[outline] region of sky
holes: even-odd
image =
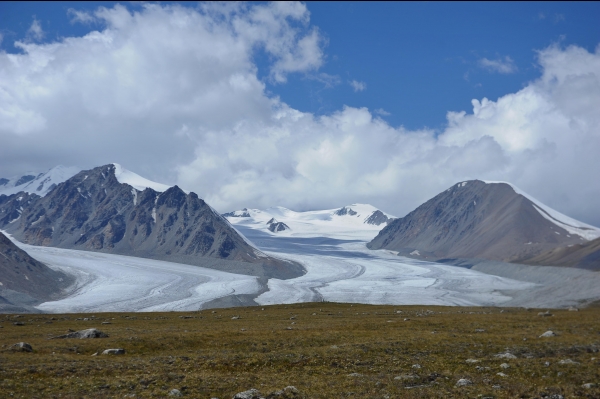
[[[600,111],[600,2],[422,3],[170,3],[0,2],[0,178],[31,171],[43,171],[59,164],[87,168],[115,162],[145,177],[196,192],[219,211],[280,206],[296,210],[336,208],[353,203],[368,203],[399,217],[459,181],[474,179],[510,182],[550,206],[570,216],[600,227]]]

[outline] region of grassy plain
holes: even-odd
[[[379,306],[324,303],[301,304],[207,310],[182,313],[113,313],[50,315],[0,315],[0,398],[166,398],[174,387],[190,398],[231,398],[238,392],[256,388],[266,395],[290,385],[296,386],[302,398],[506,398],[600,398],[600,308],[594,307],[578,311],[550,310],[553,316],[538,316],[539,309],[441,307],[431,306]],[[108,334],[109,338],[87,339],[48,339],[68,331],[96,328]],[[34,352],[17,352],[8,348],[21,340],[31,344]],[[125,356],[91,355],[109,348],[125,348]],[[458,379],[469,379],[473,385],[455,387]],[[517,359],[501,359],[494,356],[507,351]],[[559,335],[549,338],[538,338],[549,329]],[[590,389],[581,386],[587,383],[598,384]],[[559,364],[568,358],[576,364]]]

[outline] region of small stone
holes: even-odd
[[[505,377],[509,376],[501,372],[500,372],[495,375],[497,375],[501,377]]]
[[[506,369],[510,368],[510,365],[506,363],[504,363],[500,365],[501,368]]]
[[[414,375],[407,374],[403,374],[395,377],[394,380],[410,380],[418,378],[418,376]]]
[[[404,318],[404,321],[408,321],[411,319],[409,318]]]
[[[544,312],[542,312],[538,313],[538,316],[547,317],[553,316],[553,314],[552,314],[548,311]]]
[[[169,393],[169,396],[177,397],[181,397],[183,396],[180,390],[176,389],[172,389]]]
[[[352,373],[347,375],[350,377],[362,377],[363,375],[359,373]]]
[[[112,323],[107,321],[106,321],[101,323],[103,325],[109,325]]]
[[[235,320],[237,320],[241,318],[240,316],[234,316],[230,319]]]
[[[459,379],[456,384],[455,386],[458,387],[473,385],[473,382],[467,379]]]
[[[118,349],[107,349],[102,352],[102,355],[123,355],[125,354],[125,350],[121,348],[116,348]]]
[[[514,355],[508,352],[505,353],[501,354],[498,354],[494,356],[494,357],[502,359],[514,359],[518,358]]]
[[[570,359],[565,359],[560,361],[559,360],[559,364],[564,365],[576,365],[581,363],[574,361]]]
[[[550,366],[550,362],[547,361],[543,364],[547,367]]]
[[[579,311],[579,309],[575,307],[571,307],[567,310],[570,311]]]
[[[582,385],[582,388],[589,389],[596,387],[596,384],[592,383],[586,383]]]
[[[33,351],[32,346],[29,344],[25,342],[20,342],[11,346],[9,349],[14,351],[31,352]]]
[[[495,389],[501,389],[503,388],[499,385],[492,385],[492,388]]]
[[[475,332],[481,333],[487,331],[484,329],[475,329]]]
[[[479,361],[480,360],[472,359],[468,359],[467,358],[466,363],[478,363]]]
[[[234,395],[233,399],[258,399],[262,396],[260,396],[260,392],[256,389],[255,390],[254,388],[249,390],[237,393],[238,394]]]
[[[538,337],[541,337],[539,338],[548,337],[554,337],[558,335],[553,332],[554,331],[548,330],[550,331],[547,331]]]
[[[18,326],[23,326],[26,325],[22,322],[14,322],[13,325]]]
[[[100,353],[99,352],[95,352],[95,353],[90,356],[96,356]]]
[[[413,365],[412,366],[413,369],[418,369],[422,368],[422,366],[418,364],[415,364]]]

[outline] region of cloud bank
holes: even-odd
[[[268,70],[260,73],[274,84],[284,84],[290,73],[315,74],[324,61],[324,41],[317,27],[310,26],[310,14],[303,3],[279,3],[264,5],[210,4],[194,9],[173,5],[146,4],[136,13],[118,5],[88,14],[71,12],[75,20],[102,27],[82,37],[70,37],[51,43],[16,42],[22,54],[0,53],[0,175],[64,164],[90,167],[114,161],[157,182],[176,183],[199,194],[220,211],[280,205],[299,210],[339,207],[354,202],[368,202],[400,217],[457,181],[474,178],[509,181],[561,212],[599,226],[600,168],[600,48],[591,53],[581,47],[550,47],[537,52],[541,76],[518,91],[494,100],[474,99],[472,110],[447,113],[448,125],[443,131],[424,130],[414,131],[390,125],[366,108],[347,107],[321,117],[292,108],[266,90],[255,59],[259,52],[268,55]]]

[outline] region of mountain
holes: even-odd
[[[0,195],[4,194],[8,196],[16,193],[23,192],[44,196],[57,185],[65,181],[80,171],[74,167],[66,167],[59,165],[43,173],[36,174],[28,173],[24,175],[10,178],[0,178]]]
[[[27,309],[27,305],[34,305],[52,299],[71,283],[72,279],[62,273],[53,270],[29,256],[26,252],[19,248],[8,238],[0,232],[0,311],[18,312],[32,310]]]
[[[583,244],[600,236],[600,229],[570,218],[546,206],[510,184],[502,182],[487,182],[473,180],[458,183],[426,202],[404,217],[394,220],[383,229],[367,246],[372,249],[385,249],[397,251],[401,255],[438,260],[452,258],[496,260],[519,263],[561,247]]]
[[[0,228],[4,228],[17,239],[27,244],[103,252],[165,260],[266,277],[287,278],[301,275],[303,271],[300,265],[281,260],[265,255],[248,242],[222,217],[194,193],[187,193],[176,186],[171,187],[150,181],[114,163],[78,173],[58,185],[43,197],[19,193],[8,197],[0,196]]]
[[[234,226],[243,225],[274,234],[298,236],[323,236],[345,238],[353,237],[371,239],[383,226],[395,218],[368,204],[353,204],[336,209],[298,212],[282,207],[275,207],[262,210],[244,208],[240,210],[223,214]]]

